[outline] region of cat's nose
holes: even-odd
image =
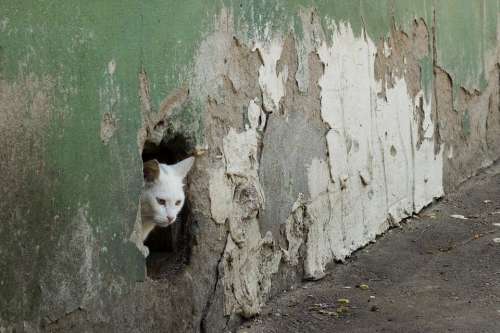
[[[175,218],[173,217],[168,216],[167,219],[168,223],[170,224],[174,222]]]

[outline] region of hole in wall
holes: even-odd
[[[176,221],[172,224],[166,227],[155,227],[143,244],[149,248],[149,255],[146,260],[147,270],[147,274],[150,278],[158,280],[164,279],[183,271],[185,267],[189,264],[192,244],[192,229],[193,221],[190,207],[189,196],[186,192],[184,205],[177,217]],[[155,159],[159,162],[170,165],[179,162],[192,155],[192,146],[187,138],[181,134],[177,134],[165,139],[158,145],[148,141],[145,142],[142,154],[142,158],[143,162]],[[184,191],[188,188],[189,174],[185,181]]]

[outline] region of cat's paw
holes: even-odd
[[[148,257],[150,252],[149,253],[149,248],[146,246],[142,245],[140,248],[140,250],[144,257],[146,258]]]

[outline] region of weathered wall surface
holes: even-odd
[[[1,2],[0,7],[0,247],[0,332],[135,331],[220,332],[238,322],[239,318],[256,315],[267,298],[303,279],[321,279],[330,263],[341,261],[393,225],[415,213],[500,156],[499,0],[390,1],[229,1],[126,1],[99,2],[55,1]],[[133,237],[139,223],[138,204],[141,187],[141,151],[145,141],[156,143],[182,133],[197,159],[187,187],[192,218],[190,262],[179,272],[159,281],[145,276],[145,260]]]

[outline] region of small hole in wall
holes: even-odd
[[[143,244],[149,248],[149,255],[146,260],[147,268],[147,275],[153,279],[165,279],[182,271],[190,261],[192,238],[191,230],[193,223],[188,193],[186,193],[184,205],[177,217],[176,221],[172,224],[166,227],[155,227]],[[188,140],[183,135],[175,135],[169,140],[163,140],[159,145],[146,141],[143,149],[142,158],[143,162],[155,159],[159,162],[171,165],[183,160],[190,156],[191,146]],[[186,185],[183,190],[188,189],[189,175],[185,181]]]

